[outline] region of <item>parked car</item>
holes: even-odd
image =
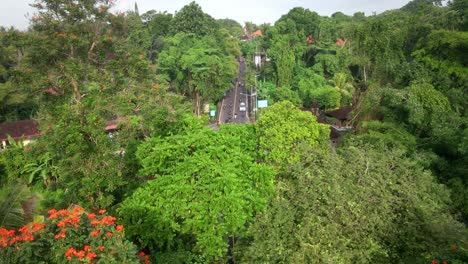
[[[239,111],[241,112],[245,112],[246,110],[246,106],[244,102],[241,102],[239,106]]]

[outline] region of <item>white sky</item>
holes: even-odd
[[[374,12],[380,13],[386,10],[399,8],[409,2],[409,0],[308,0],[236,0],[232,1],[214,0],[197,0],[196,2],[201,6],[204,12],[209,14],[215,18],[230,18],[242,23],[246,21],[251,21],[257,24],[265,22],[274,23],[282,15],[287,13],[291,8],[299,6],[309,9],[323,15],[330,15],[335,12],[339,11],[351,15],[359,11],[364,11],[366,15],[370,15]],[[34,9],[29,6],[35,0],[0,0],[0,26],[12,26],[22,29],[26,29],[29,23],[29,18],[34,13]],[[167,11],[172,14],[193,0],[137,0],[140,14],[152,9],[159,11]],[[125,11],[134,7],[135,0],[117,0],[117,5],[116,9],[120,11]]]

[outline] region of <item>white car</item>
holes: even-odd
[[[241,102],[239,106],[239,111],[241,112],[245,112],[246,110],[246,106],[244,102]]]

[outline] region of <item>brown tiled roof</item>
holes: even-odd
[[[333,117],[339,120],[348,120],[349,118],[349,114],[352,110],[352,107],[350,106],[345,106],[338,109],[331,111],[327,112],[326,115],[329,116]]]
[[[21,121],[0,123],[0,140],[3,141],[8,139],[8,134],[16,140],[22,138],[22,137],[27,138],[34,136],[38,136],[41,134],[40,132],[38,123],[34,120],[23,120]]]
[[[256,30],[256,31],[252,33],[252,37],[259,36],[263,36],[263,34],[261,30]]]

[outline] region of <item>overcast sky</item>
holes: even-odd
[[[409,2],[409,0],[305,0],[235,0],[231,1],[215,0],[198,0],[197,2],[205,12],[216,18],[231,18],[243,24],[246,21],[251,21],[258,24],[265,22],[274,23],[282,15],[287,13],[293,7],[300,6],[315,11],[321,15],[330,15],[335,12],[340,11],[346,14],[353,14],[359,11],[364,11],[366,15],[370,15],[374,12],[380,13],[386,10],[399,8]],[[12,26],[22,29],[26,29],[29,23],[29,17],[34,13],[34,9],[28,6],[35,0],[1,0],[0,17],[0,26]],[[137,0],[140,13],[153,9],[159,11],[166,11],[173,13],[181,8],[185,5],[191,2],[191,0]],[[120,11],[125,11],[134,7],[135,0],[117,0],[117,5],[116,9]]]

